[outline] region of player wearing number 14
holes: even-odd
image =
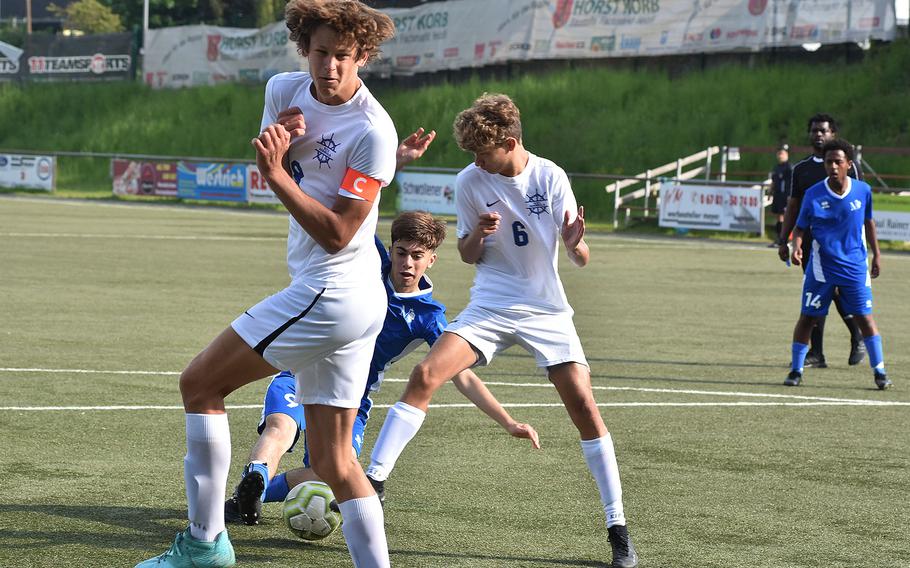
[[[783,384],[794,387],[800,384],[811,331],[816,319],[826,315],[836,287],[840,290],[840,297],[846,312],[853,316],[861,331],[873,372],[875,385],[882,391],[892,385],[885,372],[881,338],[872,314],[871,278],[879,277],[881,259],[872,212],[872,197],[870,185],[847,176],[853,166],[854,148],[839,138],[824,145],[823,152],[827,178],[809,188],[804,196],[794,232],[794,246],[791,259],[795,266],[807,261],[802,294],[801,313],[793,334],[791,371]],[[808,259],[803,259],[802,240],[806,230],[810,230],[814,239]]]

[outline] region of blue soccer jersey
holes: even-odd
[[[872,195],[870,185],[848,177],[845,191],[841,196],[830,189],[827,178],[808,189],[802,203],[796,226],[803,230],[811,229],[813,241],[809,259],[803,259],[816,281],[847,284],[868,280],[867,253],[865,239],[865,221],[872,218]]]
[[[419,283],[417,292],[400,294],[395,291],[389,276],[391,263],[388,253],[380,239],[376,236],[375,244],[380,256],[382,269],[381,274],[387,294],[388,306],[382,330],[376,340],[367,383],[355,423],[353,444],[358,454],[363,442],[363,432],[373,404],[369,394],[379,389],[385,371],[391,364],[405,356],[424,342],[432,346],[446,327],[445,306],[432,298],[432,282],[424,275]],[[300,430],[305,430],[305,421],[302,408],[293,399],[296,388],[296,381],[293,374],[284,370],[272,381],[267,392],[259,430],[261,435],[267,414],[278,413],[288,414],[297,422]]]

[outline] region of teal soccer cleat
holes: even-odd
[[[233,548],[226,531],[222,531],[213,542],[200,541],[192,537],[188,529],[182,533],[178,533],[170,549],[161,555],[137,564],[135,568],[227,568],[235,565],[235,556]]]

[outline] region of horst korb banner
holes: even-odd
[[[665,227],[760,233],[763,229],[763,189],[748,187],[726,187],[670,182],[662,182],[660,189],[660,204],[659,225]]]
[[[396,36],[382,46],[383,58],[365,67],[368,73],[405,74],[471,67],[522,60],[631,57],[748,50],[816,43],[823,44],[895,39],[896,19],[893,0],[708,0],[451,0],[443,2],[431,2],[412,8],[383,10],[395,21]],[[289,38],[283,21],[259,30],[195,26],[150,30],[144,70],[147,84],[157,87],[174,87],[242,80],[261,81],[280,71],[300,70],[304,63]]]
[[[440,174],[405,172],[400,172],[395,176],[399,186],[399,198],[398,209],[402,211],[417,210],[423,210],[436,214],[456,215],[455,198],[455,184],[456,174]]]

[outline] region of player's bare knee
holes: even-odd
[[[339,459],[326,456],[325,459],[314,460],[311,465],[314,473],[331,487],[346,484],[351,475],[352,462],[348,459]]]
[[[436,377],[432,367],[425,362],[421,362],[416,365],[411,373],[407,388],[408,393],[418,398],[429,398],[438,386],[438,377]]]

